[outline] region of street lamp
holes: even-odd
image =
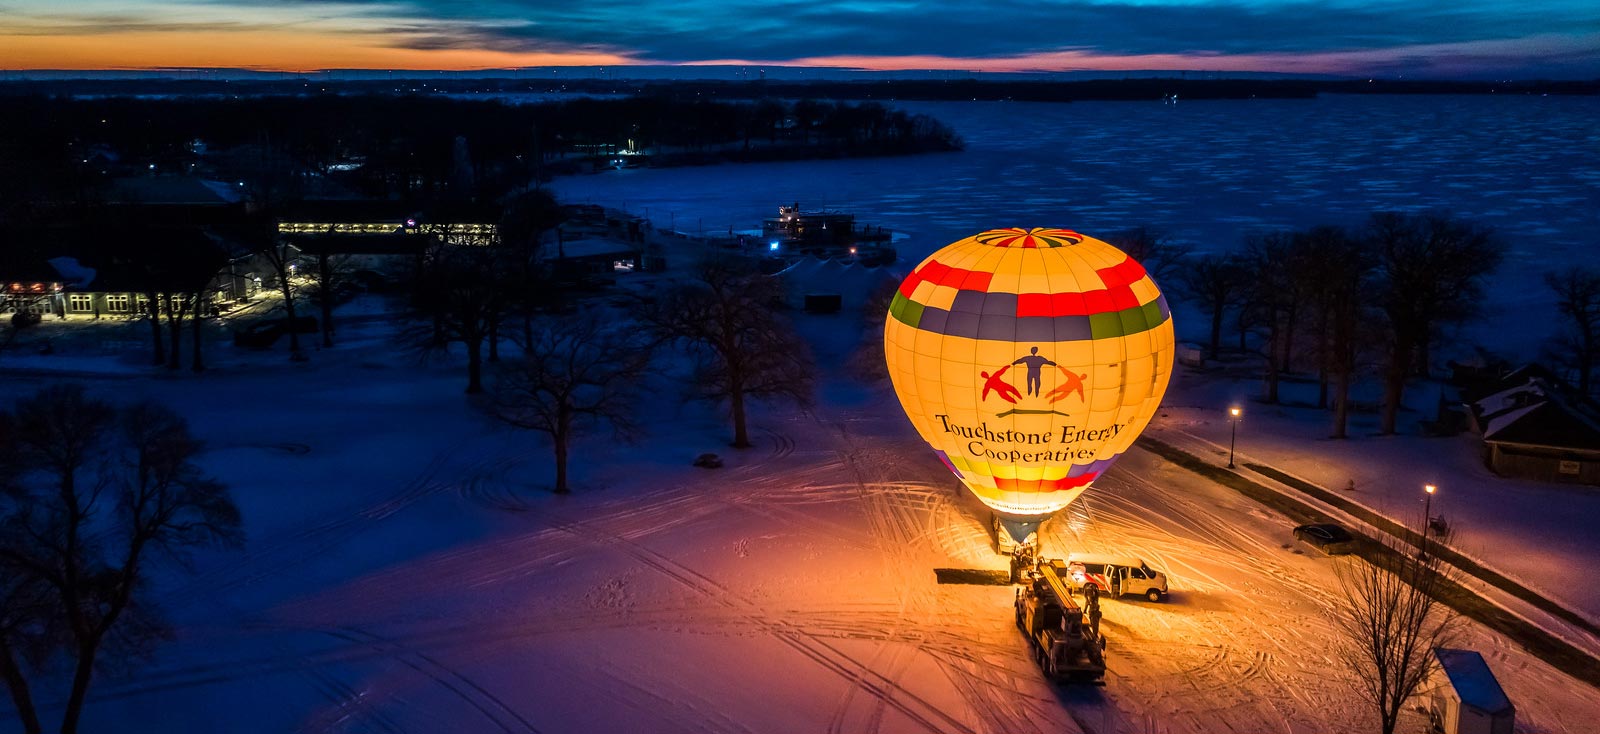
[[[1426,558],[1427,539],[1430,524],[1431,508],[1431,500],[1437,489],[1436,485],[1430,484],[1424,484],[1424,490],[1426,495],[1425,502],[1425,509],[1422,522],[1421,533],[1421,541],[1419,547],[1419,558]]]
[[[1235,468],[1235,453],[1237,426],[1242,416],[1242,409],[1236,405],[1229,408],[1230,434],[1230,444],[1229,461],[1226,467],[1231,469]]]

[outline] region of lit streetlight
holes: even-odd
[[[1235,468],[1235,453],[1237,426],[1242,417],[1242,409],[1236,405],[1229,408],[1229,419],[1231,428],[1230,433],[1230,444],[1229,461],[1226,467],[1231,469]]]
[[[1421,534],[1421,540],[1419,548],[1419,558],[1426,558],[1427,541],[1431,520],[1431,500],[1437,489],[1436,485],[1430,484],[1424,484],[1424,490],[1426,495],[1425,500],[1425,508],[1422,521]]]

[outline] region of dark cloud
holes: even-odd
[[[1395,54],[1372,64],[1390,63],[1414,69],[1435,66],[1429,47],[1558,36],[1567,39],[1558,49],[1529,42],[1485,54],[1504,67],[1508,55],[1524,49],[1531,64],[1543,59],[1570,67],[1600,67],[1600,3],[1587,0],[1328,0],[1319,3],[1305,0],[1115,0],[1107,3],[1060,0],[268,0],[190,0],[216,11],[237,12],[240,23],[185,23],[150,5],[148,17],[139,15],[140,0],[128,0],[129,13],[114,15],[70,14],[68,3],[54,4],[0,34],[113,33],[130,31],[251,29],[257,20],[303,17],[321,29],[376,33],[388,47],[422,50],[487,50],[517,53],[579,51],[612,53],[642,62],[675,63],[730,59],[778,62],[806,58],[929,56],[978,59],[1005,59],[1072,50],[1098,56],[1174,55],[1200,58],[1266,54],[1292,57],[1345,52]],[[1465,63],[1466,55],[1457,54],[1439,62]],[[0,3],[0,22],[9,14]]]
[[[1442,1],[1356,5],[1347,3],[1170,4],[1039,2],[802,2],[727,3],[714,0],[686,0],[649,4],[633,0],[588,0],[581,2],[507,1],[481,3],[411,0],[410,12],[454,24],[447,33],[397,36],[395,45],[411,48],[474,47],[509,51],[548,50],[553,42],[581,48],[627,49],[644,61],[683,62],[725,59],[784,60],[837,55],[860,56],[934,55],[969,58],[1000,58],[1064,50],[1120,55],[1302,53],[1383,49],[1417,45],[1512,39],[1542,33],[1600,30],[1600,10],[1571,9],[1564,19],[1537,3],[1492,6]]]
[[[26,36],[105,35],[122,33],[187,32],[220,32],[254,30],[265,26],[239,22],[194,22],[170,21],[130,14],[43,15],[17,16],[22,22],[5,22],[6,15],[0,13],[0,35]]]

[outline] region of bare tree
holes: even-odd
[[[180,369],[182,358],[181,352],[182,328],[184,319],[189,315],[190,301],[185,293],[168,291],[162,293],[162,299],[168,320],[168,331],[171,341],[167,364],[168,369],[176,370]],[[198,299],[192,302],[197,308]]]
[[[535,312],[554,301],[556,294],[540,259],[542,253],[541,240],[545,233],[559,226],[566,214],[548,192],[536,190],[515,197],[508,202],[497,228],[498,237],[497,256],[502,261],[501,276],[509,309],[520,318],[523,343],[533,343],[533,321]]]
[[[1566,360],[1576,374],[1579,391],[1586,396],[1590,394],[1595,363],[1600,353],[1600,270],[1590,267],[1576,267],[1559,273],[1546,273],[1545,282],[1557,297],[1557,310],[1567,318],[1565,333],[1558,339]]]
[[[1360,239],[1344,236],[1332,240],[1329,244],[1333,247],[1324,276],[1324,284],[1318,291],[1317,307],[1324,325],[1321,360],[1325,383],[1331,380],[1333,384],[1333,438],[1346,439],[1351,405],[1350,394],[1363,344],[1368,343],[1365,314],[1370,311],[1364,299],[1372,274],[1374,262],[1371,252]]]
[[[810,402],[814,370],[803,342],[773,308],[782,298],[778,280],[759,273],[747,263],[731,259],[708,259],[699,265],[693,280],[674,288],[640,311],[644,320],[659,337],[686,345],[699,357],[697,383],[704,398],[728,402],[734,429],[733,447],[750,447],[746,411],[749,398],[774,397],[805,403]]]
[[[884,345],[884,331],[889,309],[900,284],[890,277],[881,282],[867,297],[862,307],[863,327],[862,341],[852,353],[847,366],[850,372],[864,381],[874,382],[888,377]]]
[[[1245,258],[1249,274],[1246,302],[1243,308],[1252,314],[1251,321],[1265,326],[1265,402],[1276,404],[1279,400],[1280,375],[1287,347],[1287,324],[1292,322],[1294,314],[1293,303],[1294,293],[1291,263],[1295,234],[1284,231],[1251,236],[1247,239]]]
[[[555,461],[555,493],[567,493],[569,448],[573,439],[607,425],[618,440],[630,440],[635,434],[634,403],[651,359],[651,348],[636,329],[611,325],[595,315],[581,318],[552,320],[536,333],[533,342],[523,345],[523,358],[502,364],[496,372],[488,406],[493,416],[514,427],[546,433],[552,439]]]
[[[40,734],[42,730],[27,677],[29,671],[37,672],[45,663],[51,650],[60,642],[60,626],[50,622],[60,617],[44,584],[38,579],[0,553],[0,677],[4,680],[25,734]],[[26,496],[19,486],[23,469],[13,418],[9,413],[0,410],[0,517],[9,517],[17,513]],[[14,528],[0,525],[0,544],[9,543]]]
[[[182,560],[189,549],[208,544],[235,544],[242,539],[239,514],[222,485],[203,474],[193,461],[201,448],[179,416],[160,406],[144,402],[121,410],[87,395],[80,386],[52,386],[19,401],[9,423],[16,438],[16,472],[11,491],[18,497],[0,521],[0,564],[9,572],[5,588],[47,613],[35,623],[62,629],[55,652],[65,657],[73,672],[60,732],[75,733],[94,671],[105,664],[100,654],[111,650],[123,656],[143,652],[164,633],[148,604],[141,604],[138,594],[155,553]],[[3,671],[8,678],[22,674],[8,634]],[[9,685],[20,710],[33,709],[26,686]]]
[[[197,291],[191,294],[195,309],[192,319],[192,353],[191,370],[196,373],[203,372],[205,368],[203,356],[203,340],[204,322],[206,314],[204,296],[204,291]]]
[[[1385,212],[1372,215],[1367,234],[1377,258],[1378,285],[1375,299],[1384,314],[1389,337],[1381,433],[1394,434],[1407,378],[1429,370],[1429,347],[1440,324],[1463,321],[1476,314],[1486,280],[1504,255],[1488,229],[1442,214],[1409,214]]]
[[[451,343],[461,343],[465,348],[468,359],[468,394],[483,393],[482,369],[484,344],[491,336],[500,317],[499,281],[496,271],[497,260],[493,248],[474,245],[441,243],[430,250],[425,264],[417,274],[416,306],[428,322],[426,329],[418,335],[418,345],[425,355],[447,350]]]
[[[1435,556],[1413,555],[1409,547],[1385,534],[1364,558],[1347,555],[1334,566],[1344,598],[1331,611],[1339,639],[1336,653],[1356,678],[1358,693],[1377,712],[1383,734],[1393,734],[1404,704],[1435,670],[1434,648],[1450,646],[1459,630],[1459,615],[1436,599],[1452,581],[1453,570]]]
[[[280,239],[262,250],[262,255],[272,269],[283,300],[287,319],[287,330],[290,341],[290,360],[295,361],[303,361],[308,358],[301,349],[298,324],[295,309],[295,298],[298,290],[293,281],[299,270],[300,251],[288,239]]]
[[[1211,319],[1210,342],[1210,356],[1214,359],[1219,353],[1223,321],[1227,310],[1238,304],[1244,294],[1247,281],[1247,268],[1236,258],[1209,254],[1189,261],[1178,268],[1176,282],[1177,290],[1188,298],[1192,298],[1210,312]]]
[[[145,314],[151,326],[153,351],[152,356],[152,366],[161,366],[166,363],[165,350],[161,325],[161,316],[160,297],[158,291],[151,287],[145,291]]]
[[[354,283],[352,277],[356,268],[352,255],[331,253],[325,241],[315,248],[313,255],[314,265],[311,275],[312,279],[305,291],[320,313],[320,329],[323,348],[331,348],[334,344],[334,310],[336,306],[350,300],[353,294]]]
[[[1104,240],[1120,249],[1139,263],[1159,286],[1166,281],[1180,261],[1172,240],[1164,234],[1156,230],[1144,226],[1109,234]]]

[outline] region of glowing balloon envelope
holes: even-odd
[[[885,353],[889,374],[908,417],[945,464],[982,501],[1008,521],[1035,522],[1068,506],[1127,449],[1152,418],[1170,379],[1174,355],[1174,331],[1166,299],[1140,264],[1113,246],[1067,229],[995,229],[952,243],[929,256],[902,282],[893,300],[885,325]]]

